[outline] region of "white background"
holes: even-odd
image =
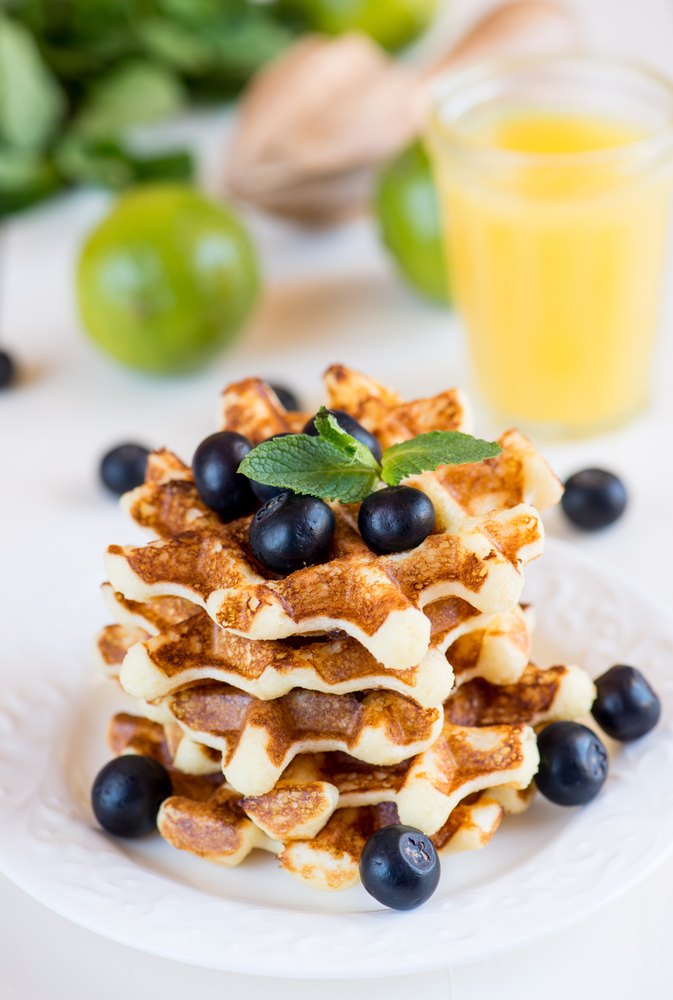
[[[296,386],[311,405],[319,401],[318,375],[329,361],[339,360],[369,372],[412,396],[466,380],[459,327],[451,315],[420,302],[397,283],[366,219],[318,236],[259,218],[250,218],[266,274],[265,299],[244,340],[205,373],[182,380],[150,381],[118,369],[97,355],[82,338],[72,306],[72,269],[82,235],[106,208],[106,197],[90,192],[66,198],[12,222],[0,234],[1,279],[0,338],[22,363],[23,384],[0,400],[1,534],[6,566],[20,549],[25,552],[26,578],[36,579],[44,597],[59,581],[39,576],[40,567],[56,568],[71,542],[49,534],[49,508],[68,505],[94,540],[124,523],[95,482],[96,459],[109,446],[127,438],[172,446],[186,456],[211,428],[216,393],[227,380],[255,372]],[[366,983],[272,982],[201,970],[154,958],[98,938],[53,916],[0,876],[0,1000],[160,998],[212,1000],[239,996],[308,999],[318,992],[327,1000],[347,992],[351,998],[479,1000],[489,994],[502,999],[544,996],[545,1000],[564,1000],[568,997],[670,998],[673,956],[669,942],[673,911],[673,862],[668,862],[647,880],[612,904],[553,937],[499,958],[439,974]],[[673,274],[671,270],[652,403],[649,411],[625,430],[608,437],[546,448],[561,475],[592,463],[618,470],[628,482],[632,501],[622,522],[602,535],[574,534],[555,512],[548,520],[549,533],[568,537],[598,558],[618,566],[668,600],[673,600],[670,560],[673,552],[671,435],[673,428]],[[630,53],[673,73],[673,0],[572,0],[592,45]],[[227,113],[193,118],[170,129],[172,135],[194,139],[202,153],[204,182],[215,191],[230,121]],[[24,589],[2,578],[3,627],[7,628],[27,597]],[[485,4],[455,0],[452,22],[471,15]],[[445,36],[441,25],[433,38],[437,46]]]

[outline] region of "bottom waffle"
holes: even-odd
[[[170,771],[174,794],[163,803],[158,819],[158,830],[171,845],[220,864],[237,865],[255,848],[275,853],[281,867],[300,880],[320,889],[343,889],[357,882],[359,858],[365,843],[375,830],[389,823],[402,822],[429,833],[439,851],[448,853],[481,848],[491,840],[506,812],[522,812],[532,799],[531,783],[538,761],[534,727],[558,719],[575,719],[589,710],[594,694],[593,683],[579,667],[557,666],[543,670],[530,664],[516,683],[499,686],[479,677],[460,685],[445,703],[445,721],[439,738],[430,749],[400,764],[377,767],[338,752],[301,754],[291,762],[271,791],[259,796],[243,796],[227,783],[219,767],[218,752],[193,743],[194,755],[201,754],[201,774],[186,774],[178,765],[190,743],[179,726],[123,713],[112,718],[108,739],[114,753],[141,753],[158,758]]]
[[[315,836],[284,840],[271,838],[243,811],[241,796],[226,784],[222,775],[184,775],[174,764],[169,747],[170,739],[163,726],[142,717],[121,713],[113,717],[109,731],[109,744],[115,753],[138,753],[158,759],[168,768],[175,793],[162,804],[158,819],[159,832],[171,845],[213,862],[229,866],[237,866],[256,848],[275,854],[281,867],[296,878],[316,888],[331,891],[350,887],[358,881],[360,855],[369,836],[383,826],[401,821],[395,802],[382,802],[375,805],[338,808]],[[519,790],[505,789],[471,794],[456,805],[444,826],[431,837],[438,850],[447,854],[484,847],[494,835],[505,813],[522,811],[532,799],[532,788]],[[309,813],[311,792],[307,788],[305,792]]]

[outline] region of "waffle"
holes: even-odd
[[[251,640],[274,639],[314,632],[341,630],[361,643],[379,663],[390,669],[408,669],[419,664],[430,648],[430,624],[421,607],[433,601],[456,596],[485,614],[506,610],[518,601],[523,583],[521,566],[542,552],[542,529],[537,510],[524,504],[465,522],[459,533],[441,532],[430,536],[412,552],[374,556],[357,531],[354,512],[335,504],[336,528],[333,557],[326,563],[301,569],[282,579],[263,578],[246,550],[250,516],[224,525],[200,502],[194,486],[185,477],[165,483],[147,483],[126,497],[133,518],[164,537],[143,547],[109,546],[105,567],[112,587],[130,600],[142,602],[157,596],[183,597],[204,608],[218,625]],[[162,455],[154,456],[153,466],[164,460]]]
[[[454,624],[454,612],[448,607],[449,601],[433,603],[426,611],[431,623],[433,644],[446,651],[446,656],[453,670],[456,685],[462,684],[476,677],[481,677],[496,684],[515,683],[521,676],[530,659],[532,616],[530,608],[525,609],[518,605],[508,611],[491,616],[475,616],[465,619],[458,625]]]
[[[295,833],[287,818],[300,814],[302,823],[314,830],[323,825],[335,809],[395,802],[402,821],[432,835],[443,826],[458,802],[478,791],[505,785],[513,789],[527,788],[537,767],[537,753],[530,727],[561,719],[574,719],[588,712],[595,694],[592,682],[582,670],[573,666],[556,666],[544,671],[530,664],[517,684],[501,686],[477,678],[460,687],[445,704],[445,723],[441,736],[429,751],[391,768],[373,768],[340,754],[307,755],[296,759],[270,794],[242,799],[243,810],[271,837],[295,838]],[[303,793],[310,787],[312,815]],[[508,802],[508,811],[516,811],[516,800]]]
[[[346,888],[357,883],[359,858],[368,837],[378,827],[400,820],[394,803],[383,803],[373,806],[338,809],[316,835],[306,830],[307,839],[284,840],[271,838],[247,816],[241,807],[240,796],[225,784],[221,775],[207,778],[184,775],[174,766],[163,726],[139,717],[120,713],[112,719],[109,732],[110,747],[116,753],[142,753],[160,760],[168,768],[174,788],[174,795],[163,803],[157,823],[162,836],[174,846],[208,860],[228,866],[237,866],[256,848],[277,855],[281,867],[296,878],[316,888],[331,890]],[[492,792],[470,795],[454,809],[446,824],[432,839],[443,854],[477,849],[486,845],[497,829],[506,810]],[[521,802],[530,796],[524,790]],[[293,826],[299,834],[299,823]]]
[[[221,629],[201,610],[197,609],[187,620],[161,630],[161,634],[151,637],[135,627],[129,635],[129,650],[121,665],[120,678],[124,690],[133,697],[150,700],[164,697],[190,684],[211,680],[231,685],[263,701],[279,698],[298,688],[325,693],[342,694],[379,689],[391,691],[410,698],[421,706],[434,707],[443,702],[453,687],[453,672],[439,648],[430,648],[419,665],[404,671],[385,669],[354,639],[341,634],[297,643],[285,640],[250,640]],[[120,642],[120,626],[112,626],[101,637],[102,642]]]
[[[375,768],[340,753],[305,754],[293,760],[271,793],[254,797],[236,794],[236,812],[245,814],[271,841],[286,842],[315,839],[337,812],[340,824],[349,811],[393,803],[401,821],[430,833],[443,845],[448,839],[446,829],[455,810],[462,804],[480,803],[479,815],[493,817],[496,810],[491,806],[485,811],[485,798],[509,812],[519,812],[528,802],[527,790],[537,765],[537,751],[531,725],[584,715],[595,695],[592,683],[580,668],[560,666],[542,670],[530,664],[518,685],[500,686],[479,679],[466,683],[454,693],[445,706],[446,719],[441,736],[429,751],[395,766]],[[178,791],[169,808],[172,823],[183,813],[181,846],[187,850],[185,827],[189,825],[198,841],[197,826],[202,821],[209,827],[213,821],[202,804],[194,814],[193,796]],[[136,721],[141,736],[149,729],[155,732],[155,741],[161,744],[163,728],[140,718]],[[114,719],[111,732],[121,731],[122,738],[130,742],[127,731],[129,716],[121,715]],[[110,739],[113,750],[120,752],[120,737]],[[481,823],[473,831],[486,829]],[[220,812],[221,799],[214,803]]]
[[[156,720],[178,722],[183,736],[179,750],[179,767],[200,774],[212,769],[212,757],[201,754],[200,746],[221,750],[224,772],[237,789],[247,794],[259,794],[273,787],[290,759],[307,750],[342,749],[373,764],[395,763],[432,744],[441,726],[441,712],[431,707],[423,711],[421,706],[384,689],[363,699],[354,694],[347,697],[295,688],[267,704],[244,694],[244,684],[234,689],[212,669],[207,643],[190,643],[193,664],[185,674],[179,671],[167,697],[165,691],[127,683],[129,675],[135,677],[137,661],[144,664],[153,645],[160,650],[167,635],[180,642],[185,629],[190,635],[193,625],[191,617],[153,638],[137,626],[109,625],[101,631],[98,641],[99,656],[110,676],[119,671],[124,690],[140,699],[152,702],[144,705],[144,712]],[[465,646],[465,660],[455,660],[462,675],[478,673],[481,661],[492,676],[496,648],[500,648],[503,663],[509,667],[510,634],[501,615],[493,622],[493,637],[488,642],[489,628],[479,629]],[[341,649],[338,640],[288,651],[293,657],[316,645],[327,662]],[[232,638],[216,628],[203,612],[196,612],[207,638],[216,633],[228,644]],[[438,671],[445,689],[440,704],[449,694],[453,673],[440,653],[441,665]],[[511,614],[513,639],[518,639],[518,627],[526,622],[518,608]],[[253,652],[260,645],[234,637],[234,643],[247,643]],[[143,621],[141,605],[135,608],[133,621]],[[185,662],[181,651],[176,658],[181,665]],[[479,655],[479,649],[487,649],[489,657]],[[461,638],[469,640],[473,633],[467,633]],[[354,640],[343,640],[350,648]]]
[[[327,563],[302,569],[280,580],[263,574],[247,550],[248,517],[226,524],[200,502],[188,468],[167,450],[152,455],[146,483],[125,497],[125,507],[136,521],[160,537],[145,547],[110,546],[105,563],[111,584],[128,600],[143,602],[166,595],[187,599],[200,606],[224,629],[253,640],[279,639],[314,632],[343,631],[359,642],[384,667],[398,671],[418,666],[430,648],[430,627],[422,608],[443,598],[458,598],[481,613],[505,612],[518,601],[522,585],[522,567],[542,551],[542,530],[538,510],[559,499],[560,484],[532,446],[516,431],[502,437],[503,454],[483,464],[442,468],[408,480],[431,496],[437,513],[437,531],[411,552],[376,557],[358,535],[354,508],[334,503],[337,525],[331,559]],[[464,408],[456,391],[412,403],[402,403],[389,391],[339,366],[327,373],[330,405],[352,409],[386,446],[428,429],[454,429],[465,426]],[[265,384],[250,378],[224,392],[221,423],[258,441],[271,431],[296,430],[305,415],[288,414]]]
[[[371,692],[364,696],[326,694],[298,689],[278,699],[264,702],[228,686],[211,682],[178,692],[161,703],[169,719],[176,721],[192,741],[222,751],[222,770],[230,783],[243,794],[260,794],[273,788],[288,763],[298,754],[313,751],[341,750],[371,764],[394,764],[433,746],[442,729],[443,715],[441,708],[424,709],[392,692]]]
[[[118,622],[103,629],[97,641],[99,660],[108,674],[119,675],[123,689],[133,697],[149,701],[161,698],[195,682],[214,680],[232,685],[265,701],[280,697],[297,688],[339,694],[378,689],[395,691],[428,708],[443,703],[453,686],[455,673],[457,684],[478,675],[499,682],[516,680],[528,661],[530,649],[529,626],[520,607],[496,616],[481,616],[469,607],[466,616],[456,611],[453,601],[439,601],[427,608],[434,636],[431,647],[419,666],[405,671],[386,670],[356,641],[342,634],[298,641],[252,641],[218,628],[205,613],[187,602],[158,597],[146,604],[128,601],[105,584],[103,593]],[[168,602],[164,613],[161,602]]]
[[[237,823],[242,824],[242,813],[253,822],[255,839],[261,829],[268,839],[261,846],[276,853],[282,868],[317,889],[346,889],[357,881],[359,857],[368,837],[380,826],[399,821],[432,832],[437,849],[449,853],[482,848],[490,841],[506,812],[521,812],[531,803],[531,779],[538,763],[532,728],[510,720],[524,717],[535,724],[584,715],[593,701],[593,684],[579,668],[558,666],[542,671],[529,664],[520,683],[506,688],[480,680],[466,683],[448,700],[446,716],[482,722],[493,719],[508,719],[500,724],[472,727],[446,722],[441,737],[431,750],[412,761],[387,769],[368,768],[338,753],[296,759],[269,796],[241,799],[237,805]],[[165,802],[158,827],[168,842],[216,861],[231,863],[230,858],[204,850],[199,828],[202,822],[211,833],[216,825],[208,803],[200,803],[196,811],[188,796],[177,795]]]

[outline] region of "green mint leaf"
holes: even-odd
[[[323,438],[300,434],[262,442],[243,459],[238,471],[249,478],[267,485],[288,488],[296,493],[348,503],[359,502],[374,490],[379,479],[376,468],[345,456],[342,450]]]
[[[315,418],[315,426],[319,436],[342,452],[346,459],[369,467],[380,474],[381,469],[372,452],[361,442],[349,434],[341,427],[336,419],[325,407],[321,407]]]
[[[434,470],[441,465],[475,463],[498,455],[503,449],[495,442],[490,442],[456,431],[433,431],[392,446],[384,452],[382,460],[382,479],[389,485],[397,485],[403,480],[411,476]]]

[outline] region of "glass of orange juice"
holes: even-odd
[[[673,85],[660,76],[620,60],[582,55],[492,63],[444,79],[438,87],[427,138],[441,199],[450,270],[465,323],[477,386],[499,417],[514,420],[538,432],[589,433],[620,424],[646,404],[665,256],[669,205],[673,188]]]

